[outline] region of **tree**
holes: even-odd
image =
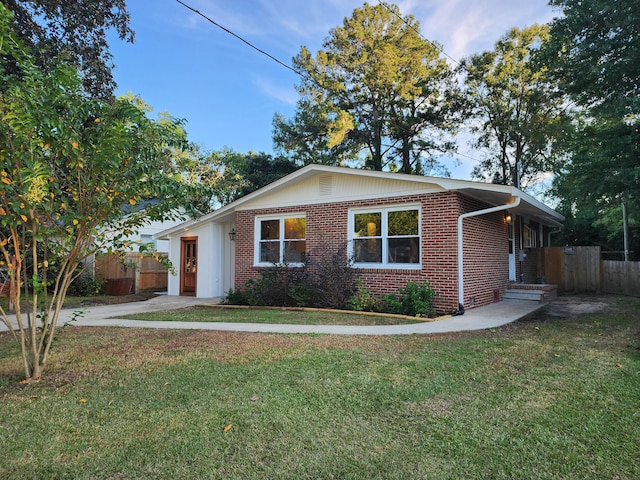
[[[218,202],[222,205],[229,203],[272,183],[277,180],[297,170],[299,166],[289,159],[284,157],[276,157],[263,153],[257,153],[241,154],[227,149],[220,152],[213,152],[208,159],[218,170],[219,176],[215,191]]]
[[[342,26],[333,29],[321,50],[314,57],[304,46],[294,61],[296,68],[305,73],[299,91],[301,95],[294,120],[289,123],[276,116],[276,145],[293,152],[306,163],[312,163],[317,156],[324,163],[348,161],[364,153],[366,168],[381,170],[385,168],[416,172],[430,166],[435,160],[429,153],[447,151],[452,145],[440,138],[454,130],[452,121],[458,110],[451,100],[453,88],[451,70],[442,58],[437,45],[422,38],[419,32],[419,25],[412,16],[402,17],[397,6],[384,4],[372,6],[365,3],[363,7],[355,10]]]
[[[83,82],[86,89],[91,95],[103,98],[111,98],[115,89],[115,83],[111,72],[113,65],[107,42],[107,31],[114,29],[121,40],[133,42],[134,33],[129,26],[130,15],[126,9],[125,0],[93,0],[71,1],[47,0],[5,0],[3,4],[13,15],[12,26],[18,37],[31,53],[36,64],[44,68],[52,68],[59,58],[65,58],[76,66],[82,73]]]
[[[563,14],[551,21],[551,39],[543,50],[543,58],[553,76],[559,80],[567,93],[579,104],[590,109],[595,108],[611,108],[615,110],[626,110],[627,115],[634,116],[637,124],[640,105],[639,87],[640,68],[640,6],[637,0],[551,0],[550,4],[561,9]]]
[[[608,250],[621,250],[621,245],[627,252],[625,258],[629,258],[628,251],[640,252],[640,230],[624,232],[624,223],[639,225],[637,217],[640,185],[640,164],[638,154],[638,127],[604,115],[594,117],[583,116],[576,124],[575,132],[567,138],[568,160],[558,166],[554,180],[552,192],[560,201],[563,208],[575,221],[567,227],[567,233],[584,243],[590,238],[603,238],[603,241],[595,244],[602,245]],[[585,232],[584,228],[579,229],[584,235],[578,236],[571,226],[583,226],[589,222],[594,232]]]
[[[315,164],[343,166],[357,159],[358,148],[353,139],[345,135],[346,131],[353,129],[353,123],[349,117],[336,111],[327,101],[325,91],[314,89],[308,89],[305,85],[310,80],[303,80],[298,90],[302,96],[298,102],[294,118],[289,120],[280,114],[275,114],[273,120],[273,140],[276,151],[291,158],[294,162],[302,165]]]
[[[4,88],[0,91],[0,265],[8,270],[17,326],[13,325],[6,311],[0,309],[3,320],[20,344],[26,379],[35,380],[41,377],[56,331],[59,314],[69,285],[78,274],[78,265],[91,253],[105,249],[118,248],[131,232],[146,221],[168,218],[183,199],[182,185],[175,181],[169,147],[184,141],[179,120],[153,121],[146,116],[145,111],[125,99],[109,102],[87,98],[77,71],[61,63],[51,63],[56,67],[43,70],[36,66],[10,28],[10,14],[0,4],[0,56],[11,55],[15,63],[8,72],[0,62],[0,80]],[[30,306],[23,311],[22,288],[30,293],[28,299]]]
[[[185,193],[184,204],[185,212],[193,216],[205,215],[213,210],[218,206],[227,202],[219,200],[224,197],[228,189],[232,189],[232,184],[224,179],[221,164],[217,161],[216,152],[210,154],[203,152],[201,147],[197,144],[189,143],[186,148],[174,148],[172,154],[175,164],[177,182],[185,184]],[[232,152],[223,149],[222,156]],[[187,192],[192,192],[188,197]]]
[[[474,141],[474,147],[488,150],[487,157],[471,171],[473,177],[523,188],[539,180],[546,174],[552,172],[559,153],[555,146],[557,135],[569,126],[563,99],[548,77],[546,68],[538,66],[532,59],[533,52],[548,39],[548,30],[546,26],[535,25],[524,29],[513,28],[495,44],[495,50],[472,56],[462,62],[460,70],[465,76],[465,90],[472,108],[471,118],[476,121],[471,130],[477,136]]]
[[[567,162],[560,168],[554,191],[565,203],[571,204],[575,215],[600,209],[601,215],[608,216],[606,210],[614,209],[628,214],[628,218],[620,214],[618,222],[608,224],[613,230],[609,237],[615,236],[615,232],[623,233],[623,225],[635,217],[640,199],[640,61],[640,6],[637,0],[551,0],[551,4],[562,9],[563,14],[551,22],[551,39],[541,51],[540,62],[545,64],[561,87],[582,110],[582,117],[576,124],[577,133],[569,138]]]

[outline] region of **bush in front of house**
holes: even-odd
[[[399,288],[397,294],[377,296],[363,286],[361,281],[357,279],[357,270],[352,267],[352,260],[348,257],[346,245],[335,249],[323,246],[310,253],[304,265],[291,266],[286,264],[273,266],[261,269],[259,278],[247,281],[242,289],[230,289],[225,298],[225,304],[237,305],[328,308],[400,314],[410,316],[431,316],[435,314],[433,303],[435,292],[430,286],[428,281],[422,283],[408,282],[405,287]]]
[[[247,291],[239,288],[238,289],[231,288],[227,292],[225,297],[223,303],[230,305],[250,305],[249,301],[249,297]]]
[[[346,243],[333,251],[329,246],[321,246],[309,255],[308,266],[311,274],[309,286],[313,293],[310,306],[321,308],[327,308],[342,309],[346,308],[350,299],[356,290],[356,271],[352,266],[352,259],[348,256]]]
[[[357,290],[348,302],[349,308],[356,311],[363,311],[398,314],[409,316],[432,316],[436,314],[433,305],[433,300],[435,296],[435,292],[430,286],[428,280],[422,283],[408,282],[405,287],[400,287],[397,294],[389,294],[382,296],[376,296],[369,290],[363,287],[361,282],[357,281]]]
[[[412,316],[432,316],[436,314],[433,305],[433,300],[435,296],[435,292],[430,286],[429,282],[426,281],[422,283],[408,282],[406,286],[398,288],[398,294],[388,294],[383,297],[384,311],[391,313]]]
[[[301,307],[310,305],[312,291],[309,285],[309,276],[307,268],[303,266],[292,267],[285,264],[262,269],[260,278],[248,281],[242,293],[245,295],[247,304],[254,306],[268,306]]]
[[[344,309],[355,290],[356,274],[347,255],[346,245],[336,249],[326,246],[321,246],[310,253],[306,262],[303,266],[277,265],[261,269],[259,278],[247,281],[243,289],[230,289],[224,301],[229,304],[248,305],[330,308]]]
[[[347,304],[348,308],[355,311],[370,312],[380,312],[382,307],[380,298],[375,296],[371,291],[362,286],[362,280],[357,280],[355,293],[350,297]]]

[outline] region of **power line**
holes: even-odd
[[[188,5],[180,0],[175,0],[180,4],[191,11],[195,13],[222,30],[243,42],[247,45],[252,48],[271,59],[277,63],[300,76],[304,77],[304,74],[265,51],[256,46],[244,38],[225,27],[216,22],[212,19],[198,10]]]
[[[400,15],[395,11],[385,2],[381,0],[378,0],[378,3],[387,9],[391,13],[400,19],[405,25],[413,30],[422,38],[447,57],[456,64],[460,66],[460,62],[446,53],[442,47],[435,42],[427,38],[413,25],[407,22],[406,18],[405,18]]]
[[[323,89],[326,88],[321,84],[312,76],[298,70],[258,47],[241,36],[218,23],[208,16],[180,0],[175,0],[180,4],[230,35],[245,43],[246,45],[264,55],[290,71],[305,79],[310,80],[316,85]],[[378,0],[378,3],[400,19],[407,26],[416,32],[422,38],[455,63],[460,65],[460,62],[449,55],[436,43],[427,38],[413,25],[407,22],[407,20],[392,9],[382,0]],[[456,154],[478,162],[481,161],[468,155],[456,152]]]

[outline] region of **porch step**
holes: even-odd
[[[544,300],[545,291],[541,290],[512,289],[506,289],[503,296],[503,300],[524,300],[542,303]]]

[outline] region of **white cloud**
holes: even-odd
[[[446,53],[457,60],[472,54],[492,49],[497,40],[513,27],[521,28],[536,23],[545,23],[553,18],[553,13],[546,0],[450,0],[446,2],[431,0],[427,1],[407,0],[403,4],[407,10],[402,14],[411,13],[421,22],[422,34],[427,38],[437,41],[442,44]]]
[[[261,91],[269,97],[291,106],[295,105],[299,97],[299,95],[293,86],[288,86],[276,85],[266,78],[255,78],[254,83]]]

